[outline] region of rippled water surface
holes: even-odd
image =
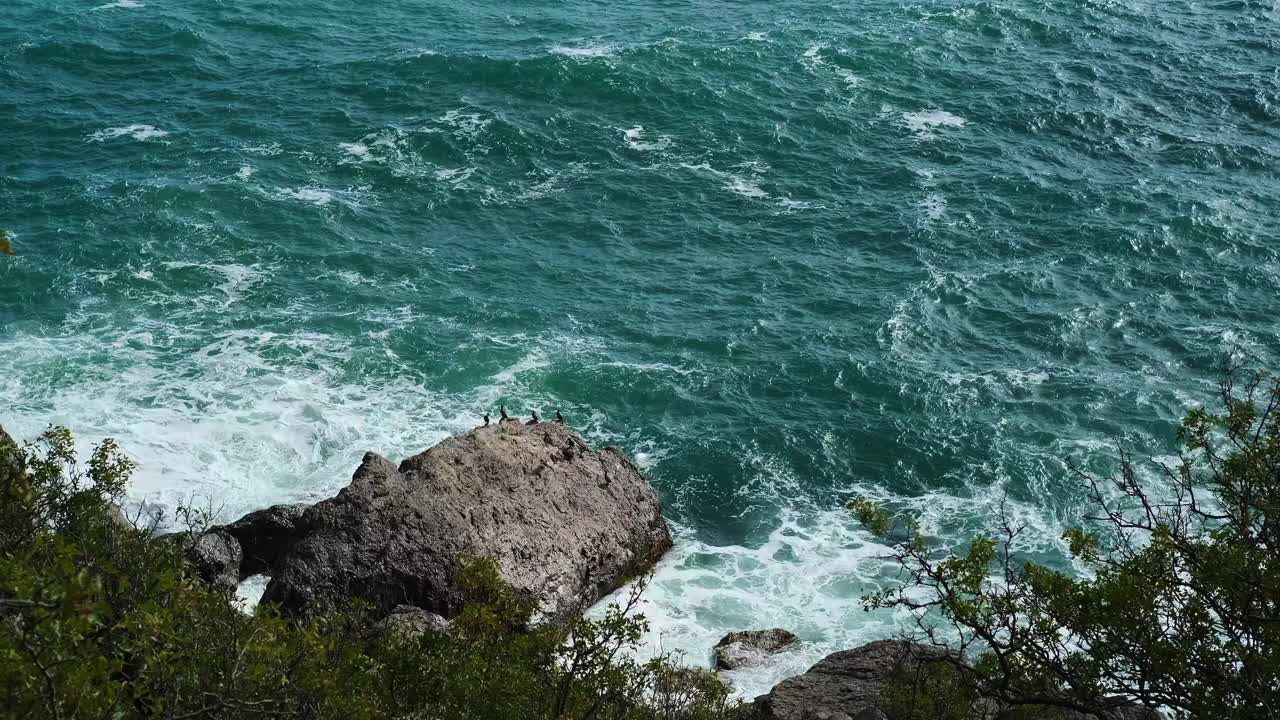
[[[680,540],[647,595],[655,647],[684,650],[699,663],[724,631],[782,624],[810,642],[773,667],[733,678],[748,695],[834,649],[891,632],[893,617],[863,614],[856,599],[884,576],[876,547],[839,509],[848,496],[864,492],[918,512],[939,539],[959,542],[980,528],[1001,496],[1033,526],[1032,551],[1052,561],[1061,525],[1079,517],[1082,494],[1064,471],[1064,456],[1102,465],[1114,435],[1133,431],[1145,453],[1166,453],[1173,420],[1210,394],[1215,360],[1232,346],[1273,358],[1279,345],[1280,6],[1273,2],[1088,1],[776,2],[438,2],[19,0],[0,6],[0,223],[13,232],[17,257],[0,257],[0,423],[28,438],[50,421],[69,424],[87,441],[114,435],[142,463],[133,497],[164,505],[197,498],[231,516],[276,501],[321,499],[343,485],[365,449],[399,458],[472,426],[494,406],[563,414],[594,441],[634,452],[660,489]]]

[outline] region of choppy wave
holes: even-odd
[[[134,124],[128,126],[109,128],[93,132],[87,139],[94,142],[101,142],[127,136],[135,140],[144,141],[168,136],[168,132],[147,124]]]

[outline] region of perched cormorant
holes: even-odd
[[[556,412],[556,422],[561,424],[565,424],[565,420],[559,409]]]
[[[486,426],[486,427],[490,425],[490,416],[486,413],[483,417],[484,422],[484,426]]]
[[[508,420],[510,419],[505,409],[505,405],[501,406],[500,405],[501,420]]]
[[[532,414],[532,419],[525,424],[527,425],[535,425],[539,423],[540,419],[536,411],[532,411],[531,416]]]

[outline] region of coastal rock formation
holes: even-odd
[[[193,537],[188,533],[175,533],[164,537],[177,542],[188,543],[184,549],[185,557],[199,578],[215,589],[234,590],[241,579],[239,574],[242,558],[242,550],[236,539],[221,531],[213,530]]]
[[[855,649],[834,653],[820,661],[805,673],[782,681],[767,694],[756,698],[754,703],[759,720],[847,720],[876,717],[884,714],[883,691],[888,682],[899,672],[945,656],[945,652],[939,649],[898,641],[885,640],[873,642]]]
[[[242,551],[242,559],[238,574],[241,580],[254,575],[271,572],[278,562],[288,551],[305,530],[302,520],[308,504],[281,504],[250,513],[233,523],[217,528],[238,541]]]
[[[429,631],[434,632],[445,632],[449,627],[449,621],[439,615],[413,606],[402,605],[393,608],[389,614],[375,626],[375,634],[381,635],[390,634],[397,634],[407,637],[418,637]]]
[[[903,641],[882,640],[827,656],[804,674],[783,680],[767,694],[756,698],[753,704],[754,720],[884,720],[892,717],[886,703],[889,684],[910,676],[923,665],[947,658],[947,650]],[[1100,717],[1066,709],[1042,707],[1005,706],[989,697],[978,700],[977,716],[997,720],[1158,720],[1159,715],[1150,709],[1131,705],[1119,706],[1121,699],[1115,698],[1118,707]]]
[[[766,660],[768,656],[783,651],[798,642],[798,637],[786,629],[773,629],[736,632],[725,635],[717,644],[714,650],[716,669],[732,670],[760,664]]]
[[[553,619],[600,598],[660,558],[672,543],[656,492],[630,460],[618,449],[593,450],[567,426],[556,423],[525,425],[510,420],[446,439],[427,451],[395,465],[374,453],[367,454],[348,485],[335,497],[307,508],[298,522],[305,532],[280,558],[262,601],[280,603],[289,613],[304,614],[311,608],[362,597],[384,613],[399,605],[412,605],[449,618],[460,612],[464,598],[454,576],[466,557],[493,557],[504,581],[539,601],[543,615]]]
[[[17,477],[22,473],[23,467],[22,454],[19,452],[20,448],[15,440],[0,425],[0,480],[9,477]]]

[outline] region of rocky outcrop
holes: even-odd
[[[250,513],[230,524],[216,528],[237,540],[242,550],[242,559],[239,571],[240,579],[263,573],[270,573],[304,533],[305,529],[302,519],[308,504],[281,504]]]
[[[901,641],[884,640],[829,655],[803,674],[782,681],[767,694],[756,698],[753,704],[753,720],[893,720],[895,709],[888,704],[890,684],[912,677],[925,664],[948,660],[948,650]],[[1115,698],[1117,708],[1099,716],[1059,708],[1022,706],[1010,707],[991,699],[978,696],[973,709],[974,716],[995,720],[1158,720],[1159,715],[1150,709],[1128,705]],[[921,689],[922,697],[932,698],[930,689]]]
[[[24,465],[20,448],[16,441],[0,425],[0,480],[15,479],[22,474]]]
[[[412,606],[401,605],[393,608],[387,616],[376,624],[374,630],[376,635],[395,635],[411,638],[417,637],[429,632],[443,633],[449,629],[449,621],[437,614]]]
[[[945,657],[945,651],[899,641],[877,641],[855,649],[835,653],[823,659],[805,673],[782,681],[766,695],[757,698],[754,703],[759,720],[852,720],[884,713],[884,689],[893,677],[905,669],[916,667],[925,662],[939,660]]]
[[[214,530],[194,536],[188,533],[177,533],[163,537],[185,544],[183,551],[188,562],[198,577],[211,587],[223,590],[234,590],[241,579],[239,572],[242,559],[242,552],[239,543],[232,537],[222,532]]]
[[[593,450],[567,426],[553,422],[527,426],[510,420],[447,439],[427,451],[395,465],[374,453],[367,454],[348,485],[335,497],[307,508],[299,522],[305,532],[280,558],[262,601],[279,602],[288,613],[303,614],[314,608],[360,597],[385,614],[397,605],[411,605],[449,618],[460,612],[464,599],[454,577],[465,558],[493,557],[505,582],[538,601],[544,616],[555,618],[600,598],[660,558],[672,543],[656,492],[630,460],[618,449]]]
[[[782,628],[729,633],[722,638],[714,649],[715,665],[717,669],[732,670],[760,664],[767,660],[768,656],[781,652],[798,642],[798,636]]]

